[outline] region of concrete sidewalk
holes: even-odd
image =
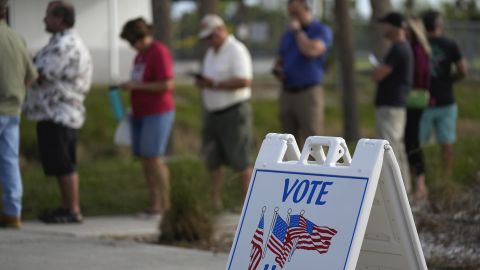
[[[120,236],[141,235],[149,235],[158,234],[158,230],[159,218],[155,219],[141,218],[131,215],[133,216],[90,217],[87,217],[82,224],[51,224],[47,225],[39,221],[27,221],[23,223],[22,231],[36,233],[51,234],[67,236],[82,237]]]
[[[153,235],[157,234],[158,220],[144,219],[128,216],[121,217],[105,217],[87,218],[83,225],[46,225],[35,221],[25,222],[22,230],[0,230],[0,269],[17,270],[35,269],[40,270],[98,269],[105,270],[133,269],[138,270],[181,270],[205,270],[225,269],[228,255],[224,253],[214,254],[210,252],[127,241],[111,240],[110,236],[120,236]],[[235,222],[239,218],[230,216],[222,219],[232,224],[223,224],[223,228],[231,231],[235,226]]]

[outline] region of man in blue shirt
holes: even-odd
[[[322,84],[325,72],[324,68],[327,57],[327,53],[332,41],[332,32],[329,27],[314,19],[306,0],[288,0],[288,11],[290,19],[289,28],[282,37],[279,52],[273,69],[273,73],[283,86],[280,96],[280,121],[283,132],[293,134],[296,138],[301,147],[308,136],[322,135],[324,118],[324,102]]]

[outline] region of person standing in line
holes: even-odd
[[[272,71],[277,79],[282,83],[282,89],[279,98],[279,116],[282,132],[294,135],[301,148],[308,136],[323,135],[324,129],[324,94],[322,83],[324,79],[328,48],[332,45],[332,32],[329,27],[314,19],[306,0],[288,0],[288,11],[290,19],[289,30],[285,32],[281,40],[279,52]]]
[[[44,21],[48,33],[52,34],[48,44],[36,54],[34,61],[40,76],[27,93],[27,97],[24,106],[24,113],[29,119],[37,121],[37,139],[40,157],[45,175],[57,177],[62,199],[61,206],[57,209],[46,212],[39,217],[44,223],[81,223],[83,219],[80,206],[79,189],[80,178],[76,168],[76,148],[79,130],[84,124],[86,113],[84,102],[91,85],[92,69],[92,63],[90,54],[80,37],[73,28],[75,24],[75,10],[73,5],[66,1],[53,1],[48,4]]]
[[[135,155],[141,159],[144,175],[150,196],[150,206],[142,213],[148,217],[156,217],[170,209],[170,174],[166,163],[162,158],[165,154],[175,115],[175,104],[173,94],[175,88],[174,79],[173,62],[169,49],[163,44],[153,38],[152,28],[142,17],[128,21],[123,27],[121,38],[127,41],[137,52],[134,62],[130,80],[119,85],[123,89],[130,92],[130,97],[132,108],[132,149]]]
[[[456,124],[458,113],[458,109],[453,92],[453,84],[467,76],[467,65],[456,42],[443,36],[443,22],[439,13],[435,11],[429,11],[423,15],[423,22],[425,26],[430,46],[432,50],[431,63],[430,98],[429,107],[425,109],[424,113],[420,122],[420,141],[421,145],[425,145],[429,140],[432,134],[435,133],[437,141],[441,146],[442,167],[447,177],[451,174],[453,166],[454,154],[453,144],[456,142]],[[455,66],[455,72],[452,72],[452,66]]]
[[[375,114],[377,135],[381,138],[389,141],[397,158],[400,168],[406,190],[410,193],[410,177],[404,142],[403,143],[406,121],[406,99],[412,85],[413,75],[413,53],[406,36],[406,21],[403,15],[395,12],[391,12],[378,21],[384,25],[384,35],[392,44],[382,63],[376,67],[373,73],[373,80],[378,83],[375,99]]]
[[[0,214],[0,227],[21,228],[22,186],[22,182],[19,165],[19,133],[20,113],[26,90],[26,86],[28,86],[35,80],[38,75],[22,38],[8,27],[5,19],[7,4],[7,0],[0,0],[0,108],[0,181],[3,193],[3,198],[2,202],[3,210]]]
[[[419,136],[420,120],[424,110],[426,103],[418,104],[414,100],[409,103],[407,98],[407,117],[405,129],[405,136],[404,140],[411,174],[415,176],[415,182],[414,199],[419,202],[426,199],[428,194],[427,189],[425,175],[425,164],[422,150],[419,141]],[[419,96],[422,102],[424,97],[428,96],[428,92],[430,80],[430,60],[431,50],[426,35],[425,29],[421,20],[413,17],[407,20],[407,36],[413,52],[414,57],[413,80],[413,88],[411,93]]]
[[[210,45],[203,62],[203,70],[201,76],[197,76],[196,84],[201,90],[204,110],[203,123],[203,136],[202,145],[207,167],[213,182],[212,191],[213,206],[217,209],[222,209],[222,194],[224,178],[223,165],[229,165],[240,174],[243,194],[246,195],[252,171],[251,160],[252,134],[252,120],[250,103],[252,75],[252,60],[248,49],[232,35],[228,32],[223,20],[218,15],[208,14],[201,20],[199,38],[206,41]]]

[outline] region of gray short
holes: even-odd
[[[249,102],[244,102],[232,106],[219,112],[207,112],[204,114],[203,139],[203,152],[208,169],[213,169],[223,165],[228,165],[237,171],[241,171],[249,167],[252,162],[251,158],[252,138],[252,124],[251,107]]]

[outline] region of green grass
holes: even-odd
[[[480,99],[479,82],[468,81],[461,84],[461,88],[458,88],[454,91],[457,97],[457,101],[459,109],[459,118],[462,120],[472,120],[477,121],[477,125],[480,118],[480,109],[479,111]]]
[[[143,206],[147,205],[147,194],[142,176],[139,162],[127,159],[107,158],[84,161],[79,164],[79,170],[81,178],[80,192],[81,196],[81,204],[85,215],[123,214],[130,213],[141,210]],[[60,200],[58,190],[56,179],[43,176],[42,169],[37,162],[28,166],[28,170],[23,170],[24,188],[24,216],[27,218],[34,218],[46,208],[53,208],[58,206]]]
[[[179,85],[176,89],[176,101],[177,105],[176,110],[176,126],[181,127],[187,128],[195,132],[195,133],[199,133],[201,129],[201,121],[202,111],[200,106],[201,102],[199,90],[193,87],[186,85]]]
[[[440,147],[437,145],[430,145],[425,150],[425,154],[427,162],[427,179],[433,185],[437,185],[444,186],[445,182],[456,183],[464,187],[468,187],[475,180],[475,176],[480,172],[480,155],[478,155],[480,148],[480,110],[478,109],[480,97],[478,90],[479,81],[467,81],[458,84],[455,89],[455,93],[459,110],[459,118],[457,124],[457,141],[454,146],[455,159],[452,179],[445,179],[445,176],[441,175],[440,152]]]
[[[106,87],[94,87],[86,100],[87,112],[87,121],[81,131],[78,153],[79,171],[81,179],[81,204],[86,216],[114,214],[127,214],[142,210],[147,206],[148,195],[144,182],[140,163],[132,157],[128,149],[115,146],[112,141],[113,133],[117,124],[113,117],[109,106]],[[184,192],[187,186],[192,194],[194,202],[202,202],[208,208],[210,191],[208,175],[199,157],[202,110],[199,91],[190,85],[178,85],[176,92],[177,109],[174,136],[175,158],[170,159],[168,163],[171,170],[172,188],[172,196]],[[477,106],[480,95],[477,88],[478,82],[466,82],[458,85],[456,92],[459,108],[458,141],[455,146],[456,157],[453,182],[460,187],[469,187],[480,168],[480,111]],[[21,122],[21,166],[24,182],[24,218],[34,218],[45,209],[56,207],[59,203],[58,187],[55,179],[44,176],[39,162],[35,136],[35,124],[25,119]],[[258,150],[265,135],[271,132],[279,132],[277,99],[262,98],[253,101],[255,150]],[[373,103],[374,85],[365,75],[357,79],[359,107],[359,118],[362,137],[374,137]],[[331,71],[325,88],[326,98],[326,135],[335,136],[342,136],[342,128],[341,91],[333,86],[334,79]],[[440,174],[439,151],[437,146],[428,146],[425,152],[427,164],[427,182],[433,188],[445,186],[439,179],[444,179]],[[224,203],[226,208],[238,209],[242,200],[240,181],[237,175],[228,170],[225,186]],[[262,77],[262,82],[268,79]]]

